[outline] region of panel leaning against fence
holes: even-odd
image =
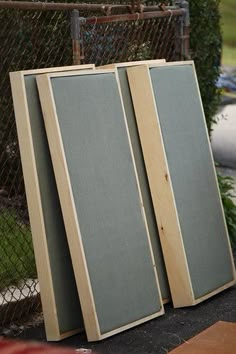
[[[108,68],[117,68],[121,89],[122,97],[128,125],[136,166],[144,205],[151,242],[156,266],[162,295],[163,303],[170,301],[170,293],[168,281],[159,237],[157,224],[154,210],[146,171],[142,151],[133,105],[126,70],[127,67],[145,64],[152,65],[157,65],[166,61],[161,59],[159,60],[153,60],[134,62],[121,63],[106,65],[103,67]]]
[[[230,286],[235,285],[235,270],[221,201],[204,116],[200,95],[193,62],[163,64],[149,69],[148,66],[140,66],[127,69],[130,86],[148,177],[160,235],[171,291],[173,302],[176,307],[194,305]]]
[[[88,341],[99,340],[163,314],[163,308],[157,275],[138,182],[131,145],[116,71],[87,72],[75,74],[51,74],[39,76],[37,80],[52,160],[74,269]]]
[[[87,65],[22,71],[10,73],[11,84],[20,150],[31,226],[37,270],[40,286],[40,292],[43,310],[47,340],[59,340],[79,331],[83,328],[83,321],[80,306],[65,230],[51,159],[38,94],[36,82],[36,75],[44,73],[76,70],[81,69],[93,69],[94,65]]]

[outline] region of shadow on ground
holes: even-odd
[[[101,354],[123,354],[127,353],[144,354],[165,354],[182,343],[213,324],[219,320],[223,321],[236,322],[236,287],[233,287],[195,307],[179,309],[173,309],[171,304],[165,305],[166,314],[163,316],[139,326],[100,342],[94,343],[87,343],[85,334],[79,334],[60,342],[60,345],[80,348],[92,349]],[[17,333],[17,339],[46,341],[45,332],[42,324],[34,328],[24,329],[21,333]],[[14,337],[14,335],[9,336]]]

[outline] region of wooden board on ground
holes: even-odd
[[[144,213],[130,141],[118,83],[117,72],[104,70],[93,72],[86,72],[75,74],[53,74],[38,76],[37,81],[53,165],[76,279],[87,336],[89,341],[102,339],[161,315],[164,313],[160,290]]]
[[[141,65],[145,64],[154,66],[165,62],[165,60],[149,60],[145,61],[135,62],[120,63],[107,65],[104,67],[117,68],[120,84],[123,102],[133,150],[142,196],[151,241],[153,250],[154,257],[159,279],[163,302],[166,303],[170,301],[170,293],[168,281],[160,241],[156,219],[151,196],[142,150],[136,121],[134,111],[126,70],[127,67]]]
[[[149,69],[147,65],[134,67],[127,69],[134,106],[149,182],[154,207],[158,224],[159,231],[173,302],[175,307],[194,305],[235,284],[235,272],[232,254],[213,162],[200,95],[193,62],[161,64]]]
[[[236,350],[236,323],[234,323],[219,321],[199,334],[192,338],[187,341],[169,353],[172,354],[235,354]]]
[[[37,271],[40,285],[40,292],[47,339],[53,341],[62,339],[79,331],[83,328],[83,321],[80,306],[65,230],[51,159],[37,89],[36,76],[44,73],[76,70],[83,69],[93,69],[95,65],[85,65],[22,71],[10,73],[11,84],[17,128],[24,179],[35,255]]]

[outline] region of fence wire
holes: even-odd
[[[70,19],[72,14],[68,11],[45,11],[10,9],[0,9],[0,60],[1,64],[0,69],[0,331],[11,323],[24,318],[40,309],[39,285],[38,285],[24,185],[11,93],[9,77],[9,72],[13,71],[39,68],[71,65],[73,60]],[[90,17],[89,21],[80,20],[81,28],[80,44],[84,55],[83,62],[101,65],[113,62],[146,59],[164,58],[169,61],[181,59],[181,32],[183,16],[168,17],[143,19],[124,20],[115,22],[111,19],[102,23],[98,13],[91,19],[91,13],[79,13],[83,18]]]
[[[1,65],[0,70],[0,327],[4,327],[8,323],[15,321],[26,316],[32,312],[40,308],[39,295],[39,289],[36,270],[24,187],[17,136],[9,78],[10,71],[56,66],[68,65],[72,64],[72,54],[70,34],[70,12],[50,12],[15,10],[0,10],[0,41],[1,45],[0,50]]]
[[[94,63],[97,65],[104,65],[108,63],[164,58],[168,61],[177,60],[181,59],[181,43],[180,33],[182,17],[172,17],[144,19],[137,19],[122,21],[100,23],[98,18],[94,18],[90,19],[89,23],[82,24],[82,41],[84,53],[84,63]]]

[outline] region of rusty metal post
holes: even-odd
[[[183,1],[182,8],[184,8],[186,10],[184,18],[183,29],[183,36],[182,41],[183,39],[182,48],[182,55],[184,60],[186,60],[190,59],[190,21],[189,2],[187,1]]]
[[[190,59],[190,47],[189,43],[190,37],[190,19],[189,6],[189,2],[186,0],[176,0],[175,3],[177,5],[181,8],[185,10],[182,21],[181,22],[180,39],[181,41],[181,60],[186,60]]]
[[[79,11],[77,10],[73,10],[71,14],[71,33],[72,43],[73,59],[73,63],[74,65],[78,65],[81,64],[81,57],[80,38],[80,22]]]

